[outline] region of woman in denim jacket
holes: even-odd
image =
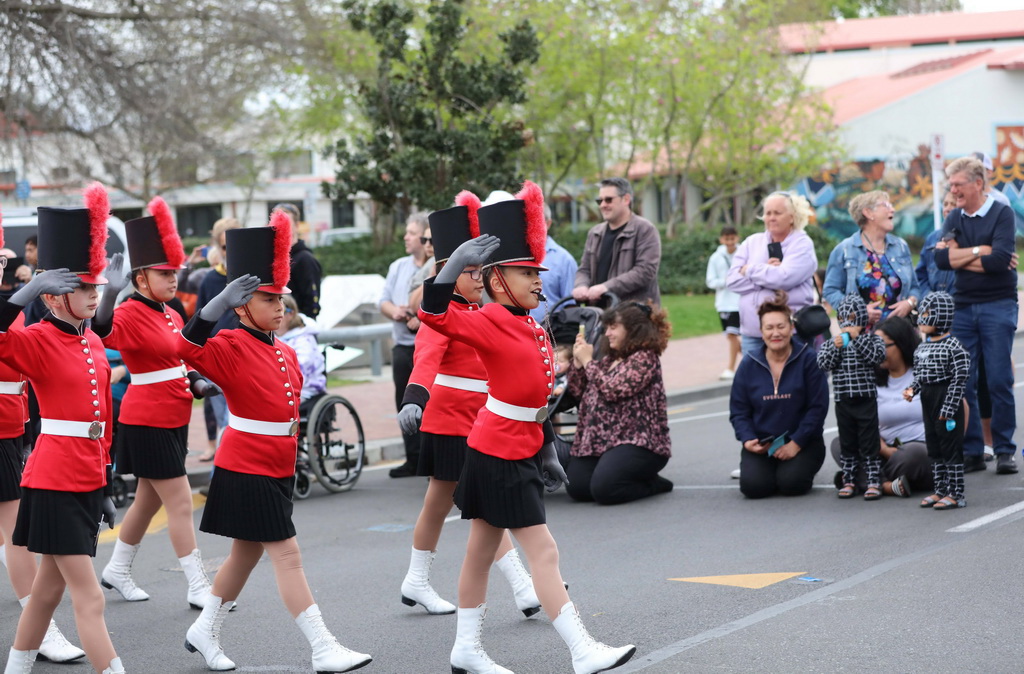
[[[892,234],[894,210],[887,193],[876,190],[856,196],[850,201],[849,212],[861,230],[838,244],[829,257],[823,291],[824,297],[834,307],[848,294],[858,293],[864,298],[868,308],[869,328],[891,315],[908,316],[914,308],[920,296],[920,290],[909,247],[903,239]]]

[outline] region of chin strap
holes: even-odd
[[[71,317],[75,319],[80,321],[84,321],[86,319],[75,314],[71,308],[70,302],[67,294],[62,296],[63,301],[65,309]]]
[[[500,265],[495,267],[495,273],[503,290],[508,297],[512,305],[519,309],[526,311],[525,307],[520,304],[514,296],[508,286],[502,272]]]
[[[242,307],[244,311],[245,315],[247,319],[252,325],[256,329],[262,332],[270,334],[272,331],[260,325],[253,317],[251,313],[247,304]]]

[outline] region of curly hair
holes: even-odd
[[[788,295],[785,291],[777,290],[773,298],[765,301],[759,306],[758,310],[759,324],[763,322],[764,315],[777,312],[785,315],[792,323],[792,311],[788,305]]]
[[[787,210],[793,217],[793,229],[796,231],[802,231],[806,226],[815,216],[814,210],[806,198],[798,194],[784,191],[776,191],[766,196],[762,201],[758,210],[761,214],[756,219],[763,220],[763,213],[765,205],[768,199],[775,197],[781,197],[786,200]]]
[[[601,340],[602,351],[615,358],[624,358],[639,350],[650,350],[660,355],[666,350],[671,331],[671,324],[668,320],[666,311],[649,300],[644,304],[633,301],[621,303],[604,311],[601,318],[603,325],[621,324],[626,330],[625,343],[622,349],[613,350],[609,347],[607,337],[603,336]]]

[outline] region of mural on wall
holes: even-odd
[[[903,237],[924,237],[934,228],[929,145],[923,143],[918,146],[916,155],[905,154],[865,161],[852,162],[800,181],[795,189],[809,200],[816,210],[818,224],[837,238],[847,237],[858,229],[848,212],[849,201],[858,194],[877,189],[887,192],[896,210],[894,233]],[[997,152],[992,156],[994,165],[992,188],[1005,193],[1015,210],[1018,234],[1024,236],[1024,126],[1001,126],[996,129]]]

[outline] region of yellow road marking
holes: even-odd
[[[687,582],[722,585],[754,589],[761,589],[777,583],[807,573],[805,572],[783,572],[779,573],[744,574],[682,578],[671,578],[667,580]]]
[[[151,534],[161,531],[167,527],[168,520],[166,511],[162,505],[152,519],[146,533]],[[117,523],[113,529],[106,528],[105,525],[100,525],[103,527],[99,535],[99,543],[107,543],[115,541],[117,539],[121,525]],[[193,511],[197,510],[204,505],[206,501],[206,497],[200,494],[194,493],[192,497]]]

